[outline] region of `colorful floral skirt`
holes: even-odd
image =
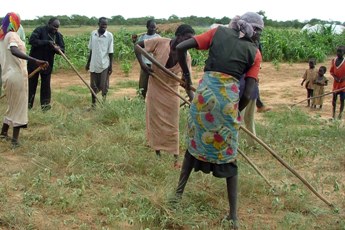
[[[239,81],[232,76],[216,72],[205,72],[203,78],[200,82],[191,105],[188,117],[188,123],[187,144],[189,153],[200,161],[218,165],[227,164],[236,161],[238,142],[238,132],[241,122],[241,117],[238,109],[239,97]]]

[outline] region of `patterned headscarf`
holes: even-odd
[[[0,30],[0,40],[3,40],[6,34],[10,31],[12,31],[17,32],[20,26],[20,18],[16,13],[12,12],[8,13],[7,14],[4,18],[3,17],[2,24]]]
[[[252,12],[248,12],[240,16],[235,16],[231,21],[230,20],[229,27],[239,31],[243,33],[245,37],[251,38],[254,34],[255,27],[261,29],[262,31],[264,27],[264,23],[262,18],[259,14]]]

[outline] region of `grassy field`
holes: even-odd
[[[0,140],[0,229],[193,229],[229,229],[229,223],[222,221],[228,210],[225,181],[200,173],[192,173],[181,203],[176,206],[170,205],[180,172],[172,167],[173,157],[163,152],[162,158],[156,158],[153,150],[147,147],[145,135],[145,103],[136,95],[139,72],[138,64],[133,59],[133,45],[130,39],[131,33],[140,33],[146,30],[144,26],[133,26],[129,27],[109,26],[108,30],[115,33],[115,60],[108,101],[90,112],[90,93],[63,58],[57,56],[52,81],[53,91],[52,110],[44,113],[39,109],[38,100],[29,114],[29,128],[21,132],[22,147],[12,150],[8,142]],[[272,63],[263,63],[260,75],[260,92],[266,103],[274,105],[274,110],[258,116],[256,121],[257,135],[308,181],[323,196],[335,206],[330,208],[310,191],[307,187],[268,153],[263,147],[249,148],[244,139],[240,139],[240,147],[258,167],[269,180],[273,187],[268,186],[265,182],[242,157],[238,157],[239,173],[239,214],[241,229],[345,229],[345,173],[344,140],[345,132],[344,121],[329,121],[330,99],[325,99],[323,111],[310,111],[297,106],[292,109],[286,105],[305,98],[305,89],[299,85],[307,63],[284,63],[278,57],[285,57],[282,51],[288,50],[294,56],[307,57],[305,40],[292,39],[284,31],[278,32],[268,29],[266,44],[267,55],[272,55]],[[87,45],[89,33],[98,26],[90,27],[59,28],[66,38],[67,48],[66,54],[86,80],[89,75],[84,69],[88,55]],[[182,160],[185,149],[185,131],[187,108],[182,108],[180,116],[180,151]],[[193,76],[195,82],[200,78],[205,57],[203,53],[192,53],[199,66],[194,67]],[[0,99],[0,115],[6,112],[6,99]],[[327,55],[317,44],[316,51],[323,57]],[[330,43],[326,35],[316,44]],[[330,58],[326,59],[320,65],[329,66]],[[27,35],[35,28],[25,28]]]
[[[173,196],[180,172],[172,167],[173,157],[164,153],[162,158],[157,158],[152,150],[146,146],[145,133],[145,105],[142,99],[134,95],[112,97],[103,105],[92,111],[88,111],[90,95],[86,87],[70,82],[75,77],[65,76],[58,72],[53,79],[62,79],[67,85],[60,89],[53,91],[53,109],[45,113],[41,112],[37,104],[29,113],[29,128],[21,133],[22,147],[11,151],[9,142],[0,142],[0,229],[228,229],[228,223],[221,220],[228,211],[225,181],[203,173],[193,173],[187,187],[181,203],[173,207],[169,202]],[[281,156],[286,162],[292,166],[336,207],[331,208],[319,199],[293,175],[260,146],[254,149],[248,147],[241,138],[241,148],[260,169],[275,187],[269,187],[264,181],[243,158],[239,155],[239,214],[241,229],[345,229],[345,188],[344,173],[345,169],[344,144],[345,129],[342,121],[332,122],[309,114],[297,107],[291,110],[283,104],[275,105],[275,110],[262,115],[256,124],[258,136]],[[111,85],[111,93],[136,91],[138,71],[129,77],[117,76],[117,83]],[[184,141],[187,108],[182,108],[180,119],[180,150],[182,157],[186,147]],[[7,105],[3,99],[0,103],[0,113],[4,114]],[[288,72],[283,65],[277,75]]]

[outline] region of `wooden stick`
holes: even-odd
[[[333,207],[333,204],[332,204],[328,201],[315,190],[312,185],[301,176],[292,168],[281,158],[270,148],[261,140],[248,130],[242,126],[240,126],[240,129],[244,130],[249,135],[260,144],[267,150],[284,166],[298,178],[318,197],[328,205],[332,207]],[[143,49],[138,45],[136,45],[135,48],[137,50],[144,56],[154,64],[156,65],[163,71],[176,80],[181,83],[185,82],[179,78],[173,73],[167,69],[157,61]],[[195,91],[195,88],[191,88],[191,90]]]
[[[40,66],[38,67],[32,72],[28,75],[28,79],[29,79],[42,69],[44,66]],[[0,99],[4,98],[6,95],[7,94],[4,94],[0,96]]]
[[[322,95],[310,97],[306,99],[303,99],[303,100],[293,104],[290,106],[292,107],[305,101],[316,98],[323,97],[327,95],[335,93],[340,91],[345,90],[345,86],[344,88],[342,88],[329,92],[322,94]]]
[[[66,56],[61,50],[62,49],[58,49],[58,51],[60,54],[68,63],[76,73],[78,76],[89,89],[98,102],[101,103],[93,89],[90,87],[88,83],[84,80],[76,69]]]
[[[139,45],[135,45],[135,49],[139,51],[143,56],[149,60],[155,65],[157,66],[164,72],[169,76],[176,80],[177,81],[181,84],[184,84],[184,81],[181,79],[175,74],[169,70],[164,66],[160,63],[145,50],[141,47]],[[192,86],[191,85],[191,90],[195,92],[196,89]]]
[[[29,80],[31,77],[32,77],[38,72],[44,68],[42,67],[46,67],[44,66],[40,66],[38,67],[28,75]]]
[[[237,150],[248,162],[254,169],[265,181],[272,189],[273,187],[268,180],[261,172],[257,167],[246,155],[243,151],[238,148]]]
[[[254,134],[244,127],[242,126],[239,127],[261,145],[269,152],[273,155],[274,159],[275,158],[284,166],[291,172],[307,186],[313,193],[328,205],[331,207],[333,207],[333,205],[320,194],[319,194],[313,186],[305,179],[295,170],[290,166],[279,156],[268,146],[260,139],[255,136]]]
[[[149,74],[152,76],[160,82],[165,86],[173,93],[180,98],[186,103],[189,105],[190,105],[190,102],[183,97],[179,94],[165,82],[156,74],[152,72]]]

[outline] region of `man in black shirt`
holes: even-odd
[[[63,53],[65,48],[63,37],[62,34],[57,31],[60,25],[60,21],[56,17],[52,17],[48,22],[47,26],[41,26],[36,28],[32,33],[29,40],[29,44],[31,45],[30,56],[39,59],[44,60],[49,62],[49,66],[46,70],[42,70],[38,73],[33,76],[29,79],[29,85],[28,106],[30,110],[33,106],[34,100],[38,83],[38,78],[40,74],[41,80],[40,99],[41,107],[43,111],[49,110],[51,107],[50,103],[51,101],[51,88],[50,83],[51,79],[51,75],[53,68],[54,62],[54,58],[55,54],[59,54],[59,48]],[[35,70],[38,66],[32,62],[28,62],[28,72],[29,74]]]

